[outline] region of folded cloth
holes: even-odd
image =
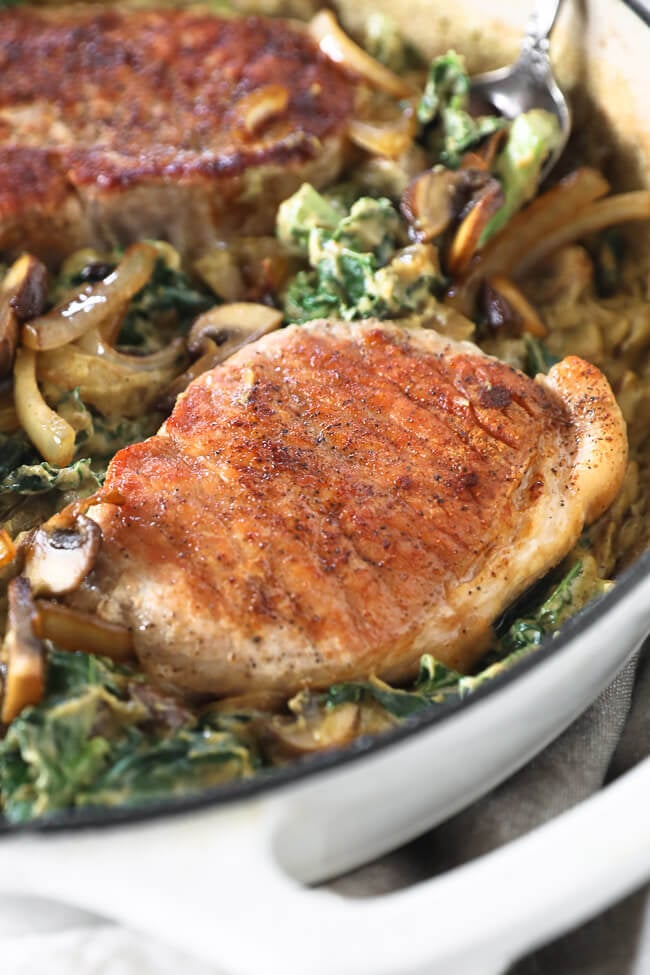
[[[429,878],[509,842],[583,800],[650,754],[650,643],[640,658],[633,658],[596,702],[557,740],[516,775],[475,804],[409,845],[327,885],[342,894],[357,897],[381,894]],[[34,899],[0,898],[0,957],[3,971],[14,975],[164,975],[226,975],[175,950],[87,914]],[[508,975],[647,975],[650,971],[650,889],[635,894],[596,919],[516,964]],[[270,961],[268,973],[276,970]]]

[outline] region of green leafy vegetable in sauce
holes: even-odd
[[[118,345],[155,351],[160,345],[161,318],[168,316],[176,327],[176,332],[188,326],[199,314],[215,304],[214,296],[196,288],[184,272],[171,266],[160,256],[156,261],[150,280],[138,294],[132,299],[118,338]]]
[[[424,91],[417,108],[417,117],[420,124],[426,131],[426,137],[437,160],[449,168],[458,168],[464,153],[490,135],[508,125],[507,120],[494,116],[482,116],[475,118],[468,111],[470,83],[462,58],[452,50],[432,61]]]
[[[91,459],[85,458],[76,461],[65,467],[61,468],[52,465],[45,461],[35,464],[27,464],[17,467],[0,482],[0,495],[11,493],[26,494],[39,494],[54,490],[62,492],[77,491],[88,486],[91,490],[101,485],[103,478],[91,468]]]
[[[508,222],[512,215],[534,196],[537,191],[542,167],[546,158],[562,140],[558,118],[543,109],[533,109],[517,117],[512,123],[506,143],[495,164],[495,174],[501,182],[505,198],[504,203],[489,221],[480,240],[481,247]]]
[[[31,463],[37,461],[37,454],[25,435],[21,431],[11,435],[0,433],[0,484],[14,471],[22,464]]]
[[[0,745],[0,789],[5,817],[15,823],[50,814],[73,805],[130,804],[198,790],[250,773],[260,764],[246,721],[211,715],[204,720],[184,707],[179,701],[150,687],[142,676],[97,657],[53,651],[50,655],[47,698],[41,705],[27,709],[13,721]]]
[[[309,238],[312,230],[316,229],[333,231],[341,220],[342,212],[309,184],[304,183],[299,190],[281,204],[278,210],[276,222],[276,234],[279,240],[292,250],[306,256],[309,248]]]
[[[374,316],[380,318],[396,317],[426,308],[444,286],[435,248],[423,245],[400,246],[406,239],[405,227],[399,214],[391,202],[384,198],[360,197],[348,211],[337,210],[311,187],[304,187],[287,202],[287,210],[278,217],[278,236],[299,241],[312,270],[299,272],[289,283],[284,295],[285,316],[289,322],[304,322],[321,317],[336,316],[349,320]],[[301,218],[296,222],[293,218],[299,213]]]

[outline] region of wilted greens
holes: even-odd
[[[305,257],[312,270],[301,271],[290,281],[284,295],[285,316],[288,322],[303,322],[323,317],[338,317],[348,320],[371,317],[394,318],[412,312],[424,310],[444,285],[435,249],[419,244],[407,246],[406,227],[390,199],[361,197],[347,210],[337,198],[335,203],[306,184],[279,208],[277,230],[279,238]]]
[[[3,813],[14,824],[73,806],[133,804],[196,791],[251,772],[260,764],[246,719],[195,715],[179,701],[152,688],[141,675],[98,657],[52,651],[49,656],[47,697],[41,705],[25,710],[9,727],[0,747],[0,791]]]
[[[199,314],[215,304],[215,297],[203,290],[199,290],[182,270],[172,268],[161,256],[156,262],[151,278],[140,292],[132,299],[118,338],[118,345],[138,348],[143,351],[156,348],[160,346],[161,316],[170,316],[177,330],[190,324]]]
[[[99,657],[53,650],[49,654],[47,696],[39,706],[26,709],[9,727],[0,745],[0,800],[5,817],[15,823],[48,816],[70,807],[133,805],[190,793],[253,773],[272,761],[265,751],[265,722],[271,716],[245,707],[231,713],[212,707],[191,711],[182,701],[151,686],[142,674]],[[418,677],[410,688],[395,688],[375,678],[333,685],[326,693],[301,693],[300,711],[315,710],[325,719],[328,713],[348,703],[375,708],[394,723],[455,698],[464,697],[538,647],[546,635],[555,633],[567,618],[609,587],[597,577],[594,560],[587,556],[553,584],[545,583],[545,595],[535,594],[536,607],[526,606],[524,615],[507,622],[484,668],[473,676],[464,676],[446,667],[427,654],[422,657]]]
[[[490,135],[508,125],[505,119],[491,115],[474,117],[468,112],[469,102],[470,82],[461,57],[452,50],[432,61],[424,91],[417,108],[418,121],[424,130],[424,136],[437,161],[450,168],[456,169],[460,164],[463,154]]]
[[[537,191],[543,164],[549,153],[553,151],[561,140],[560,126],[556,117],[546,110],[534,109],[517,117],[512,123],[505,146],[498,156],[495,166],[495,174],[501,183],[505,198],[503,205],[490,220],[480,240],[481,247],[507,223],[511,216],[533,197]]]

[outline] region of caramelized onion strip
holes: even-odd
[[[49,312],[28,322],[22,328],[22,342],[24,346],[36,350],[56,349],[78,338],[86,332],[101,325],[107,318],[113,315],[148,282],[155,264],[158,251],[150,244],[140,242],[129,247],[117,267],[101,281],[84,289]]]
[[[10,564],[14,560],[16,553],[16,548],[14,543],[7,531],[4,529],[0,529],[0,568]]]
[[[8,588],[8,627],[3,647],[6,663],[6,670],[0,718],[3,724],[8,724],[27,707],[38,704],[43,697],[45,686],[45,648],[35,631],[37,618],[28,580],[21,576],[11,581]]]
[[[396,159],[408,150],[416,134],[416,119],[414,110],[409,106],[395,119],[388,121],[374,121],[362,119],[354,119],[349,121],[347,127],[347,134],[352,143],[373,155]]]
[[[636,191],[622,194],[617,194],[583,208],[568,222],[538,241],[522,258],[516,265],[515,272],[517,276],[522,276],[551,254],[566,245],[612,225],[632,221],[650,219],[650,191]]]
[[[341,28],[332,12],[328,10],[322,10],[314,16],[309,25],[309,32],[325,56],[336,63],[343,65],[380,89],[387,92],[397,98],[407,98],[414,95],[413,88],[371,56],[355,43],[351,39]]]
[[[492,290],[504,299],[517,316],[522,331],[542,339],[547,336],[548,330],[536,311],[523,294],[510,279],[502,275],[495,275],[487,281]]]
[[[495,274],[513,275],[526,256],[539,246],[542,241],[562,227],[575,221],[577,213],[608,192],[609,185],[603,176],[594,169],[584,167],[572,173],[513,217],[502,231],[494,237],[478,255],[465,276],[458,281],[449,300],[453,305],[466,314],[471,314],[477,291],[482,281]]]
[[[54,465],[62,467],[70,463],[75,451],[75,431],[70,424],[50,408],[40,392],[36,378],[36,354],[32,349],[22,348],[17,350],[14,368],[14,393],[16,413],[21,426],[31,441],[45,460]]]

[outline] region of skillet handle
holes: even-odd
[[[252,975],[281,966],[287,975],[419,975],[432,970],[445,975],[496,975],[525,951],[584,920],[642,884],[650,875],[650,822],[647,811],[650,788],[650,758],[615,783],[572,810],[509,845],[442,876],[400,892],[375,898],[349,900],[322,889],[308,889],[288,876],[276,858],[278,832],[290,828],[301,809],[291,798],[250,803],[241,807],[116,829],[46,836],[26,835],[0,840],[0,889],[37,894],[95,911],[218,965],[223,975]]]

